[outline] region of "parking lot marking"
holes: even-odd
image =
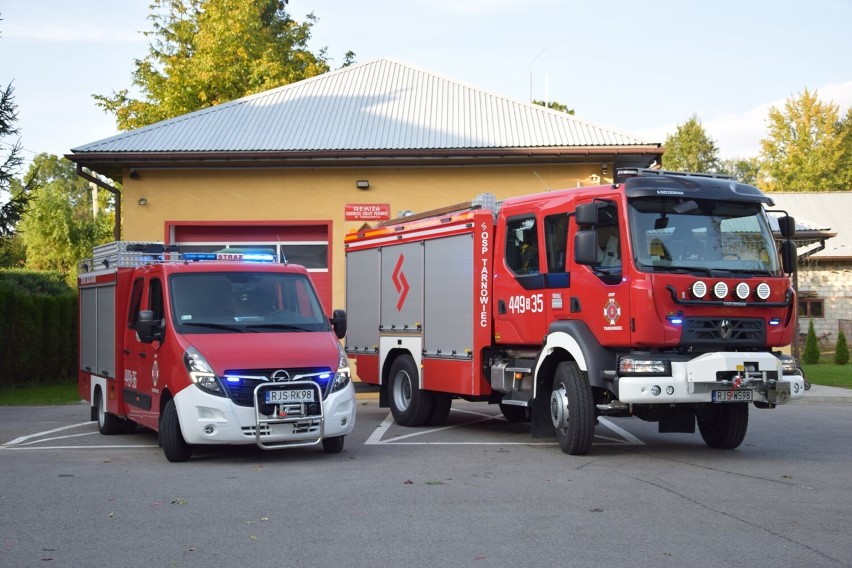
[[[475,441],[459,441],[455,442],[441,441],[404,441],[415,437],[467,426],[492,420],[506,420],[502,416],[486,414],[459,409],[453,409],[451,411],[479,416],[481,418],[458,424],[416,431],[388,439],[383,438],[394,423],[392,413],[388,414],[365,442],[365,445],[526,445],[530,446],[551,445],[556,445],[556,442],[513,442],[503,441],[497,442]],[[599,418],[599,422],[622,438],[594,434],[598,445],[645,445],[642,441],[632,434],[604,418]]]
[[[81,423],[73,424],[25,436],[20,437],[8,442],[4,443],[3,446],[14,446],[19,445],[28,440],[34,438],[38,438],[47,435],[91,424],[91,421]]]
[[[97,431],[60,436],[44,437],[53,434],[93,424],[90,420],[86,422],[73,424],[20,437],[2,444],[0,449],[21,451],[22,450],[68,450],[91,449],[111,449],[154,448],[159,447],[155,444],[141,444],[99,445],[50,446],[45,446],[39,445],[47,442],[68,439],[98,434]]]

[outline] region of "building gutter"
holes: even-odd
[[[85,171],[79,162],[76,168],[77,175],[113,194],[115,198],[115,211],[114,234],[114,241],[121,241],[121,234],[120,230],[121,222],[121,192],[115,187],[106,183],[99,178]]]

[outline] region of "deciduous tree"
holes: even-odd
[[[761,188],[770,191],[833,191],[845,189],[843,177],[844,140],[841,134],[842,129],[838,106],[832,102],[824,103],[820,101],[816,92],[811,92],[806,89],[800,96],[787,99],[782,110],[772,106],[769,112],[767,138],[761,140],[761,155],[765,177],[761,182]]]
[[[132,84],[142,95],[136,99],[127,88],[108,95],[94,95],[98,105],[115,116],[118,128],[125,130],[139,127],[311,77],[329,70],[329,59],[324,48],[313,54],[307,46],[316,17],[310,13],[302,24],[292,19],[286,11],[287,0],[153,0],[151,17],[153,30],[144,33],[151,39],[148,56],[135,62]],[[348,52],[344,57],[343,66],[353,63],[354,53]]]
[[[719,152],[714,140],[707,134],[697,116],[695,114],[683,124],[678,126],[675,133],[668,136],[665,142],[665,152],[662,159],[663,169],[692,172],[717,172],[719,168]]]

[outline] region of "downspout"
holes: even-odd
[[[82,165],[78,163],[76,169],[77,175],[102,188],[113,194],[115,198],[115,212],[114,235],[114,241],[121,241],[121,233],[120,229],[121,223],[121,192],[115,187],[108,184],[97,177],[92,175],[84,170]]]

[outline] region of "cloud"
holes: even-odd
[[[699,117],[706,132],[716,142],[721,158],[745,158],[759,156],[761,140],[766,136],[766,122],[771,107],[782,108],[789,97],[799,97],[804,88],[800,92],[790,93],[783,98],[763,103],[741,112],[726,113],[708,118]],[[852,81],[830,83],[811,90],[816,91],[820,100],[824,103],[832,102],[838,106],[840,115],[843,116],[852,105]],[[657,140],[664,141],[668,135],[672,134],[677,130],[678,124],[668,124],[640,131],[638,137],[648,140]]]

